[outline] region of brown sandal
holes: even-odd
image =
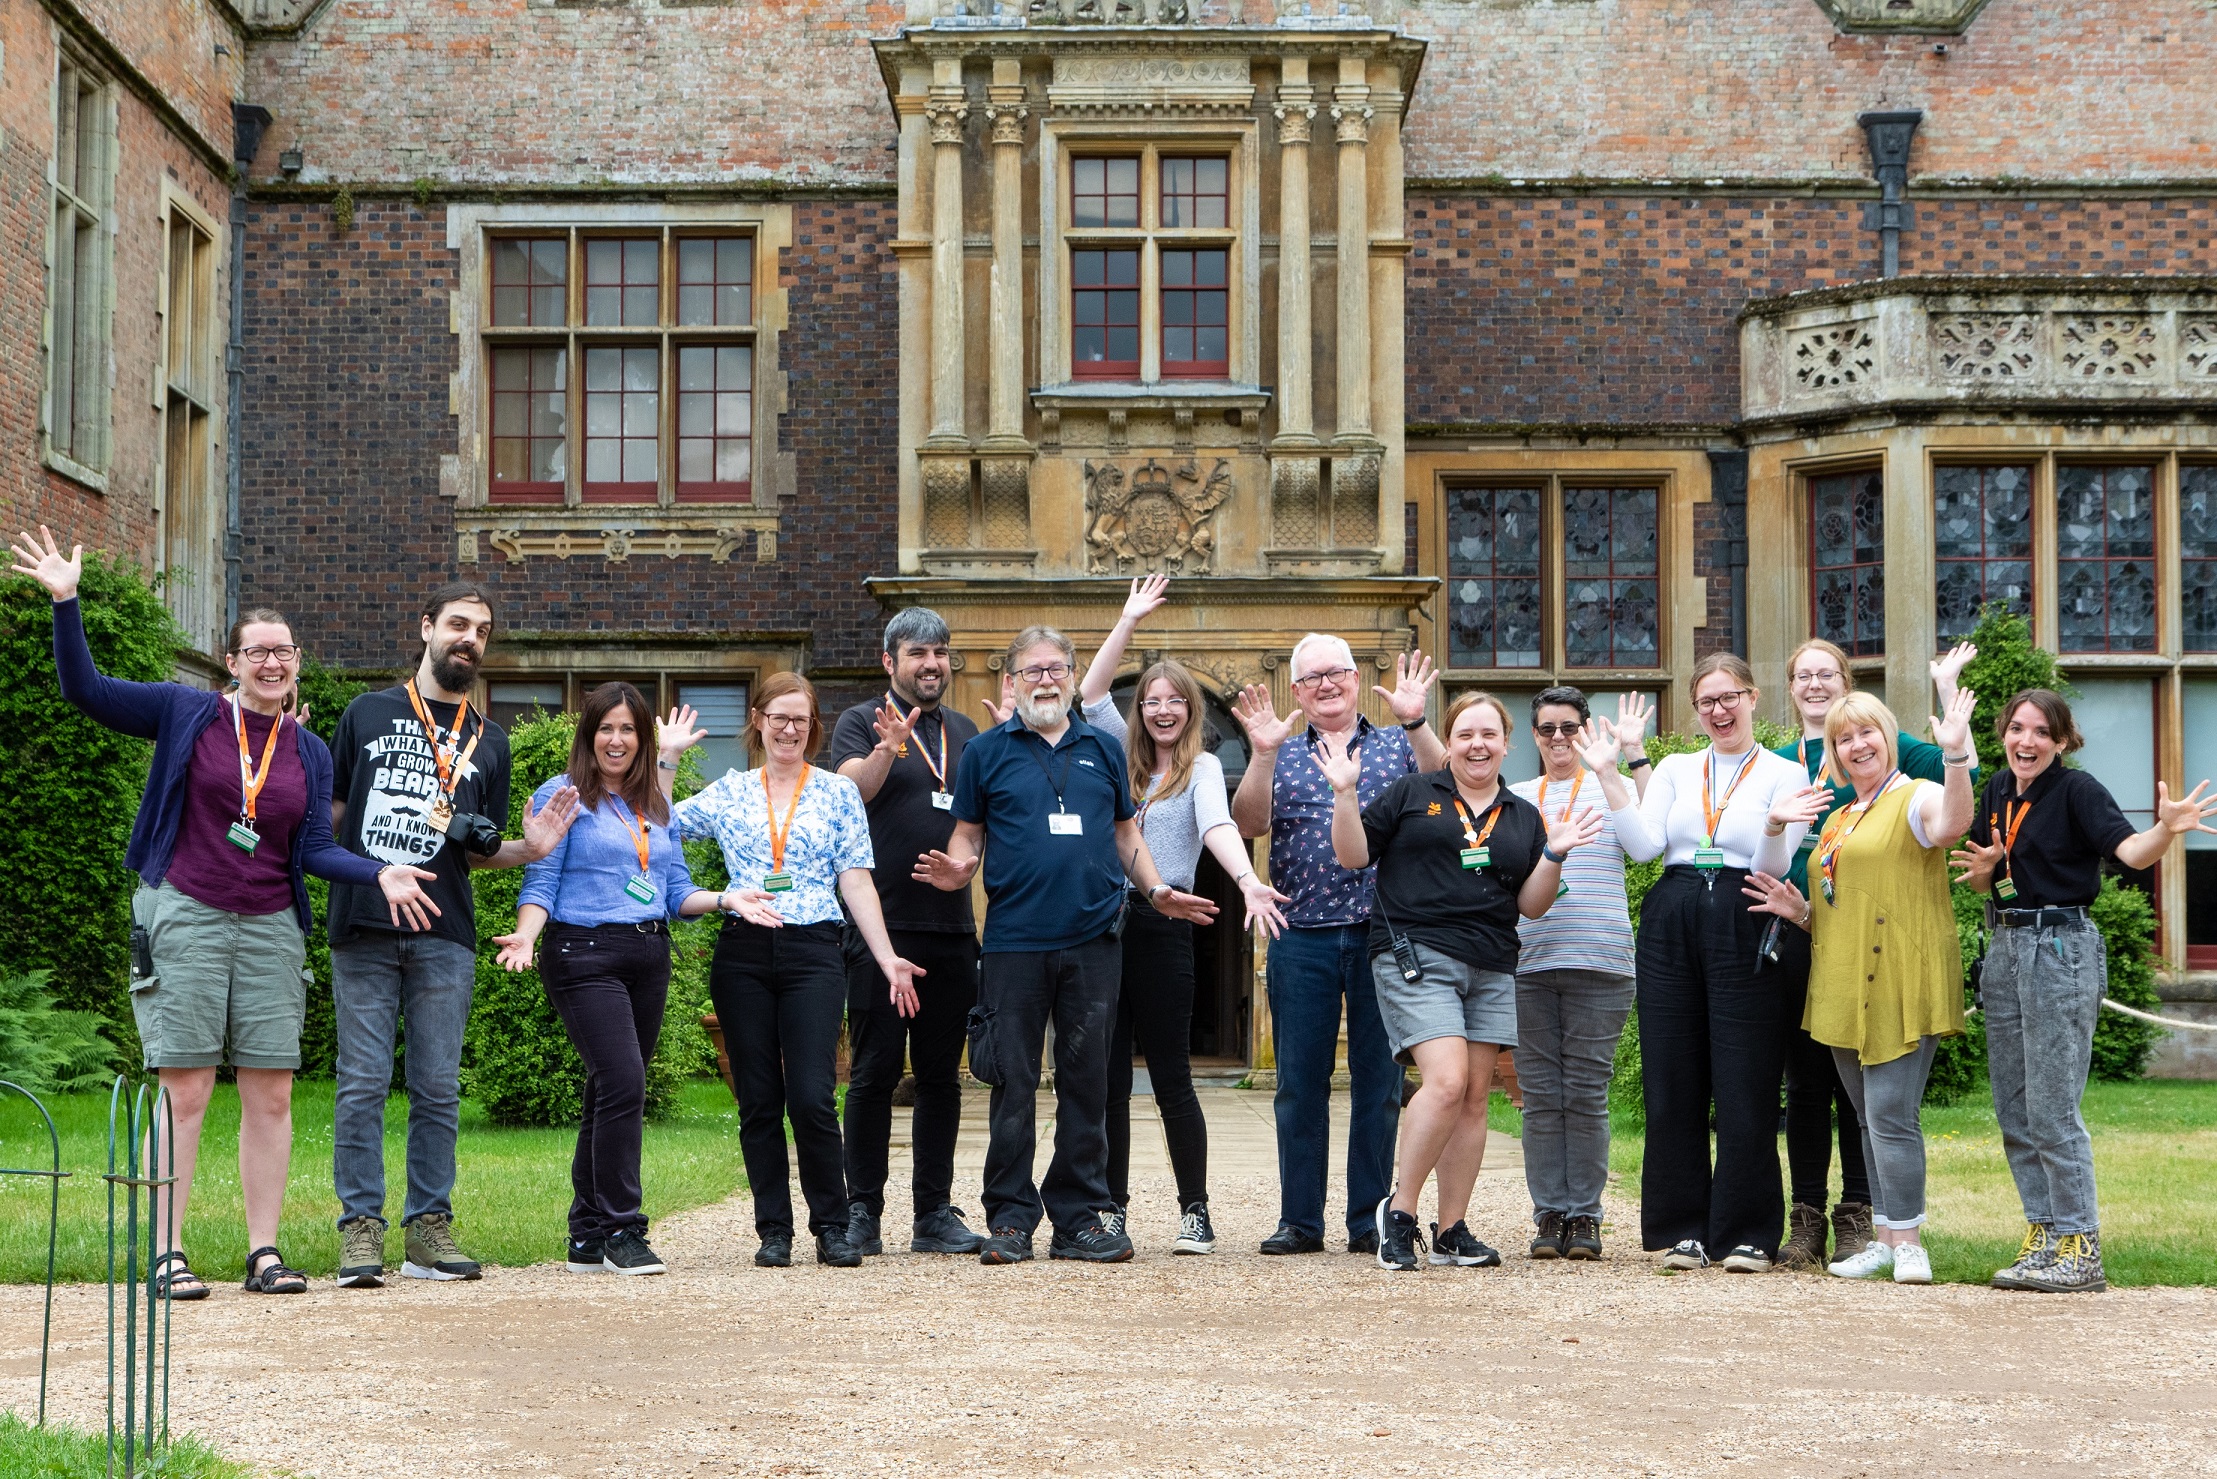
[[[279,1250],[272,1245],[253,1250],[248,1256],[246,1276],[242,1287],[248,1292],[267,1294],[302,1294],[308,1291],[308,1279],[304,1274],[285,1265]],[[255,1261],[268,1254],[272,1260],[258,1269]]]

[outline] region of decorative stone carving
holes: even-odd
[[[1876,335],[1868,322],[1852,322],[1844,324],[1828,325],[1803,332],[1794,340],[1790,353],[1795,381],[1803,391],[1820,391],[1860,385],[1872,378],[1876,367]]]
[[[1112,54],[1056,55],[1054,77],[1048,89],[1049,106],[1058,114],[1104,114],[1159,117],[1251,117],[1254,93],[1247,56]]]
[[[1311,142],[1311,124],[1315,111],[1314,106],[1292,106],[1282,101],[1272,109],[1279,124],[1278,141],[1281,146],[1298,144],[1305,145]],[[1281,98],[1287,91],[1281,88]]]
[[[1021,104],[998,103],[983,110],[992,127],[992,142],[996,145],[1021,145],[1024,140],[1024,121],[1028,115],[1028,108]]]
[[[1334,457],[1332,464],[1332,545],[1336,548],[1368,548],[1377,545],[1380,472],[1380,459],[1371,453]]]
[[[2031,314],[1952,314],[1933,317],[1930,330],[1935,373],[1947,379],[1978,381],[2019,381],[2031,378],[2039,370],[2039,319]]]
[[[1193,458],[1173,467],[1151,457],[1128,473],[1115,463],[1088,461],[1082,466],[1088,489],[1089,524],[1086,536],[1092,573],[1126,573],[1133,569],[1174,574],[1207,574],[1214,545],[1213,515],[1234,489],[1228,459],[1219,458],[1205,475]]]
[[[2060,363],[2065,373],[2088,380],[2151,378],[2159,363],[2155,350],[2158,337],[2154,323],[2144,315],[2113,314],[2064,317],[2058,325]]]
[[[984,546],[996,550],[1016,550],[1030,547],[1032,539],[1029,517],[1029,491],[1030,459],[1021,457],[983,459],[980,466],[980,488]]]
[[[925,546],[938,549],[958,549],[970,544],[970,467],[967,458],[926,457],[921,464],[923,504],[923,537]]]
[[[768,562],[776,560],[775,531],[769,528],[720,524],[714,526],[641,532],[635,528],[569,529],[531,529],[514,525],[464,533],[470,563],[476,562],[478,534],[509,563],[523,563],[535,555],[561,560],[594,554],[611,563],[626,563],[632,555],[660,555],[668,559],[705,555],[715,564],[727,563],[753,532],[759,561]]]
[[[1317,459],[1296,457],[1275,459],[1272,464],[1272,540],[1277,547],[1289,549],[1315,549],[1322,543],[1322,511],[1320,507],[1320,468]]]
[[[2179,332],[2181,376],[2182,381],[2217,384],[2217,317],[2181,317]]]
[[[1367,106],[1335,105],[1330,111],[1336,122],[1336,138],[1340,144],[1362,144],[1368,141],[1368,129],[1373,110]]]
[[[924,111],[930,126],[932,143],[959,146],[962,142],[962,124],[968,110],[966,102],[956,99],[935,96],[926,103]]]
[[[1988,0],[1815,0],[1840,30],[1849,33],[1902,32],[1929,34],[1961,34],[1985,5]]]

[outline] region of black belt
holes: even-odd
[[[1711,868],[1688,864],[1666,865],[1663,871],[1665,877],[1678,876],[1707,880],[1719,874],[1737,879],[1746,877],[1750,870],[1727,865]]]
[[[2085,906],[2030,908],[1996,910],[1996,924],[1999,929],[2064,927],[2090,923],[2090,914]]]
[[[643,934],[666,934],[668,930],[667,921],[657,918],[636,922],[610,922],[592,926],[572,924],[554,920],[554,928],[586,932],[609,931],[637,932]]]

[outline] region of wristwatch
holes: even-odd
[[[1628,770],[1636,771],[1652,764],[1652,758],[1643,754],[1624,762]]]
[[[1147,897],[1151,905],[1158,893],[1176,891],[1172,886],[1165,882],[1159,882],[1147,891]]]

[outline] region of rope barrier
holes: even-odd
[[[2125,1015],[2169,1028],[2208,1031],[2217,1031],[2217,1022],[2196,1022],[2159,1016],[2118,1002],[2104,996],[2101,1005]]]

